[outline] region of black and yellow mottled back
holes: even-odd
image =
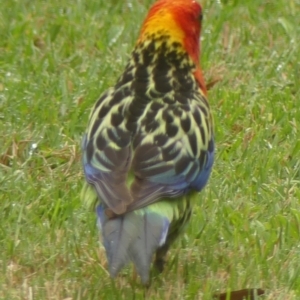
[[[162,197],[177,197],[192,189],[201,190],[207,181],[213,161],[213,137],[212,120],[207,100],[194,75],[196,68],[194,63],[178,43],[169,41],[168,36],[157,36],[152,35],[147,42],[137,45],[125,70],[115,86],[102,95],[96,104],[91,115],[88,130],[84,140],[84,161],[85,173],[88,181],[95,186],[100,199],[116,214],[143,207],[158,200]],[[129,173],[133,173],[133,182],[131,175],[129,180]]]

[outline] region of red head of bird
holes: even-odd
[[[182,45],[184,49],[192,59],[197,67],[198,67],[194,74],[200,85],[204,93],[206,94],[206,89],[202,73],[199,67],[200,44],[199,41],[201,31],[202,11],[202,7],[197,1],[191,0],[158,0],[150,9],[148,14],[143,24],[138,41],[138,43],[142,42],[154,36],[161,35],[165,35],[169,36],[169,42],[176,42]]]

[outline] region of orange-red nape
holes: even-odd
[[[151,8],[142,26],[142,27],[138,42],[142,42],[151,35],[165,34],[169,36],[170,42],[179,42],[188,53],[198,67],[199,65],[200,46],[199,42],[201,27],[202,9],[199,3],[193,0],[157,0]],[[202,73],[199,67],[195,73],[195,76],[206,95],[206,89]]]

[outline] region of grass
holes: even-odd
[[[214,112],[217,144],[217,157],[210,183],[203,193],[186,233],[170,253],[167,269],[162,275],[153,277],[152,285],[147,291],[133,281],[130,268],[124,270],[115,282],[110,279],[106,270],[106,259],[103,250],[99,245],[94,213],[88,211],[80,202],[79,195],[83,180],[80,158],[80,144],[90,109],[101,92],[114,83],[123,69],[138,33],[139,27],[151,1],[84,0],[18,1],[2,1],[0,13],[0,207],[0,299],[58,299],[62,300],[97,299],[211,299],[214,292],[254,287],[266,288],[264,299],[300,299],[300,126],[299,89],[300,67],[299,20],[300,0],[254,1],[247,2],[236,0],[205,1],[201,64],[208,82],[219,81],[209,92],[209,99]]]

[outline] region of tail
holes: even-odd
[[[110,276],[115,277],[126,264],[131,261],[133,262],[142,281],[145,284],[149,282],[149,272],[154,252],[165,243],[167,234],[169,229],[170,219],[170,215],[166,214],[162,215],[161,211],[156,211],[150,207],[134,211],[113,219],[109,219],[105,213],[105,207],[101,204],[97,206],[98,223],[102,232],[103,242],[106,252],[109,265]]]

